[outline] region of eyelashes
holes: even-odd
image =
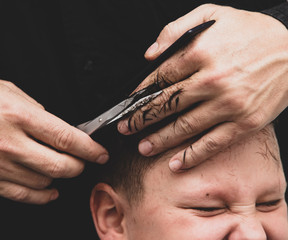
[[[280,203],[281,199],[276,199],[278,200],[275,200],[267,202],[260,203],[256,203],[256,206],[268,206],[266,207],[274,206],[278,205]]]
[[[199,206],[195,207],[182,207],[183,209],[192,210],[196,215],[205,217],[214,216],[224,213],[230,210],[228,206],[222,207],[206,207]],[[274,200],[265,202],[256,203],[255,206],[258,212],[270,212],[277,209],[281,202],[281,199],[276,199],[278,200]]]
[[[194,210],[206,212],[211,212],[215,211],[224,210],[224,208],[212,207],[197,207],[192,209],[194,209]]]

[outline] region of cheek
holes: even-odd
[[[264,212],[261,218],[265,231],[266,231],[269,238],[282,240],[284,235],[288,240],[288,222],[287,209],[285,206],[285,210],[283,206],[283,208],[277,211],[265,214]]]

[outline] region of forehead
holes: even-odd
[[[267,195],[272,194],[276,191],[284,193],[286,184],[281,164],[277,142],[274,136],[272,129],[264,130],[266,131],[257,134],[234,145],[201,164],[184,172],[176,174],[171,172],[168,167],[168,160],[184,146],[181,146],[173,150],[162,156],[155,166],[149,170],[144,178],[144,188],[146,193],[151,190],[167,194],[167,191],[172,191],[175,193],[181,193],[181,196],[198,194],[199,196],[214,195],[221,196],[227,198],[230,196],[235,198],[241,195],[260,195]]]

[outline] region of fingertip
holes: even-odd
[[[105,153],[103,154],[101,154],[98,158],[97,156],[96,163],[101,164],[105,164],[109,159],[109,155]]]
[[[50,197],[50,201],[52,201],[56,200],[59,196],[59,192],[56,190],[54,190],[51,195]]]
[[[105,162],[107,162],[109,157],[107,150],[101,145],[95,141],[92,137],[84,133],[85,135],[85,140],[81,141],[81,148],[79,143],[77,154],[74,154],[77,156],[85,160],[102,164]]]
[[[154,42],[147,50],[144,55],[146,59],[151,60],[153,60],[155,58],[155,54],[157,53],[159,46],[160,45],[156,42]]]
[[[117,126],[118,131],[122,134],[126,135],[129,134],[130,130],[129,132],[128,120],[122,120],[124,121],[120,121]]]
[[[153,150],[153,146],[151,142],[145,139],[143,140],[139,143],[138,149],[141,154],[145,156],[148,156]]]
[[[171,160],[169,163],[169,167],[172,172],[176,172],[180,170],[183,164],[182,161],[181,161],[178,159],[173,159],[175,160]]]

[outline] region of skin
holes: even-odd
[[[82,171],[84,167],[84,160],[101,163],[103,163],[108,159],[107,151],[101,146],[95,142],[86,134],[63,121],[45,110],[43,106],[38,103],[13,84],[10,82],[0,80],[0,183],[0,196],[13,200],[21,202],[37,204],[44,204],[57,198],[59,194],[57,190],[48,188],[54,178],[69,178],[79,175]]]
[[[165,89],[163,94],[147,105],[157,113],[180,89],[180,94],[174,97],[169,111],[158,113],[157,117],[143,124],[143,114],[145,107],[133,115],[130,131],[126,120],[119,124],[119,131],[125,134],[133,134],[136,130],[133,122],[137,124],[139,130],[175,112],[190,108],[191,110],[182,115],[173,123],[144,139],[139,146],[140,153],[147,156],[156,154],[179,144],[186,139],[211,128],[192,148],[182,149],[171,158],[170,168],[174,171],[196,165],[244,136],[263,127],[277,116],[287,105],[287,65],[288,31],[277,19],[261,14],[242,11],[226,7],[211,5],[203,5],[164,28],[154,45],[146,52],[145,57],[149,60],[153,60],[187,30],[207,20],[215,19],[216,23],[196,39],[185,51],[175,55],[144,81],[137,90],[146,86],[158,79],[163,79],[168,83],[178,83]],[[57,190],[47,188],[54,178],[63,178],[77,176],[83,169],[85,160],[103,163],[109,158],[106,150],[83,133],[44,110],[42,106],[10,82],[0,80],[0,196],[17,201],[39,204],[44,204],[59,197]],[[191,108],[194,103],[200,103],[197,107]]]
[[[147,157],[157,154],[180,144],[186,140],[204,132],[201,138],[186,149],[182,148],[172,156],[168,166],[173,171],[179,171],[196,165],[243,138],[261,129],[277,117],[279,113],[287,107],[288,101],[288,84],[287,80],[288,72],[288,31],[282,23],[272,17],[261,13],[244,11],[210,4],[206,4],[197,8],[186,15],[167,25],[160,34],[155,43],[147,50],[145,57],[149,60],[154,60],[177,39],[186,31],[202,23],[212,19],[216,21],[211,27],[203,32],[192,42],[169,59],[143,81],[135,91],[139,90],[155,82],[159,82],[164,88],[163,93],[148,104],[137,111],[128,119],[119,122],[118,129],[123,134],[132,134],[175,113],[180,114],[178,118],[166,126],[142,140],[139,144],[139,152]]]
[[[141,240],[148,239],[186,240],[195,239],[211,239],[215,240],[232,239],[249,239],[258,240],[263,239],[283,240],[288,239],[287,207],[284,196],[286,188],[286,183],[278,152],[275,138],[271,141],[262,141],[268,137],[262,134],[261,139],[252,137],[247,141],[234,145],[229,150],[225,151],[196,167],[178,174],[171,173],[167,164],[175,149],[161,158],[145,176],[144,181],[144,197],[137,203],[131,204],[126,199],[124,194],[118,191],[114,192],[100,185],[102,193],[106,191],[106,198],[95,195],[106,203],[110,200],[114,198],[114,206],[118,211],[119,216],[123,216],[120,223],[111,230],[103,231],[103,225],[116,221],[109,220],[108,214],[101,219],[104,203],[95,211],[98,215],[93,217],[100,239],[137,239]],[[110,214],[113,203],[110,202]]]

